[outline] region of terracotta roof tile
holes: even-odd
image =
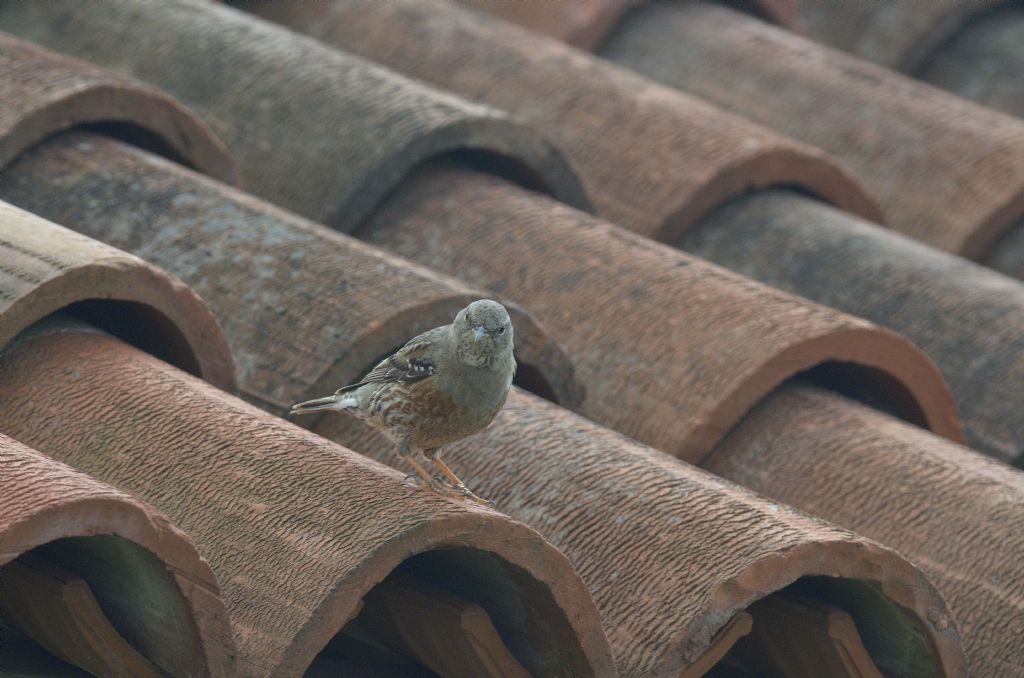
[[[675,675],[707,649],[710,637],[738,610],[803,578],[806,585],[834,583],[837,589],[869,585],[859,592],[879,591],[898,607],[913,614],[910,618],[867,616],[861,619],[865,629],[889,622],[917,628],[929,638],[913,650],[924,674],[963,675],[957,652],[953,618],[926,612],[935,602],[924,579],[918,579],[888,552],[859,537],[762,498],[517,390],[493,425],[479,435],[451,446],[445,456],[472,479],[473,486],[497,501],[502,510],[529,522],[569,556],[593,593],[618,660],[621,675]],[[322,420],[316,431],[382,460],[393,460],[393,447],[352,419],[337,417]],[[823,597],[840,596],[836,589],[820,592]],[[875,654],[884,658],[886,651],[874,645]]]
[[[0,476],[0,564],[5,565],[29,552],[38,553],[49,544],[50,557],[86,579],[106,607],[115,609],[121,627],[131,629],[135,645],[162,669],[176,675],[232,676],[234,648],[232,633],[213,572],[186,535],[172,525],[163,514],[128,495],[0,434],[0,463],[5,471]],[[152,619],[153,600],[137,597],[138,588],[147,586],[154,598],[162,595],[159,621]],[[112,591],[96,568],[114,573],[124,589]],[[4,665],[15,660],[5,638]]]
[[[578,0],[571,2],[524,3],[520,2],[496,2],[489,0],[459,0],[467,7],[482,11],[584,49],[594,49],[607,35],[634,4],[646,4],[647,0],[632,3],[628,0]],[[795,26],[799,18],[800,0],[736,0],[734,4],[782,25]],[[258,12],[272,14],[278,10],[268,3],[258,8]]]
[[[879,328],[767,288],[519,188],[507,182],[471,171],[439,170],[410,179],[359,231],[358,236],[423,264],[496,290],[507,290],[513,299],[528,304],[570,353],[588,395],[580,411],[595,420],[696,464],[748,409],[781,381],[830,361],[858,366],[845,375],[847,383],[860,380],[865,391],[887,392],[890,401],[878,404],[955,440],[962,440],[954,408],[944,395],[946,389],[930,362],[903,340]]]
[[[841,160],[880,203],[889,225],[898,231],[942,249],[973,258],[983,255],[1004,230],[1024,216],[1024,124],[804,39],[735,12],[707,3],[656,4],[632,12],[601,50],[603,56],[825,150]],[[931,8],[945,3],[923,3]]]
[[[997,10],[977,15],[972,21],[934,50],[927,60],[912,72],[915,76],[929,83],[990,107],[1024,118],[1024,78],[1020,78],[1024,69],[1024,7],[1019,3],[1004,3]]]
[[[204,302],[176,278],[144,261],[0,201],[0,347],[5,345],[36,322],[60,310],[72,307],[82,316],[131,341],[137,341],[163,359],[228,391],[235,389],[234,367],[229,349],[216,320]]]
[[[359,222],[410,168],[431,155],[463,151],[488,152],[507,157],[520,173],[572,205],[585,205],[586,199],[569,167],[556,150],[532,129],[516,123],[497,110],[470,103],[396,75],[359,58],[343,54],[270,25],[251,20],[236,11],[207,3],[109,2],[90,8],[60,2],[44,6],[25,6],[4,14],[0,29],[31,35],[34,40],[158,86],[200,113],[227,145],[243,169],[242,180],[248,190],[343,231]],[[120,25],[133,25],[136,30],[121,32],[118,40],[95,40],[90,37]],[[303,154],[281,153],[288,147],[305,149]],[[61,25],[73,30],[61,37]]]
[[[73,224],[84,234],[130,250],[154,263],[178,272],[195,291],[212,300],[237,360],[245,397],[278,414],[285,414],[293,403],[316,396],[358,379],[385,354],[419,332],[450,322],[457,310],[489,293],[400,259],[277,208],[110,139],[92,134],[71,134],[44,143],[0,175],[0,194],[50,219]],[[534,389],[571,408],[578,405],[583,395],[567,355],[521,307],[509,303],[517,334],[517,356],[534,371]],[[279,354],[272,357],[258,349],[269,341],[278,346]]]
[[[653,72],[837,152],[882,199],[896,227],[921,237],[972,249],[996,238],[991,261],[1007,273],[1015,271],[1012,222],[1024,208],[1024,125],[782,32],[731,11],[704,3],[652,4],[634,8],[612,37],[607,52]],[[724,127],[712,108],[669,93],[594,60],[444,4],[408,2],[372,3],[342,1],[330,3],[256,5],[259,12],[413,75],[519,113],[567,147],[600,213],[641,233],[665,238],[681,224],[664,229],[665,208],[694,182],[703,198],[727,202],[703,171],[715,163],[703,156],[692,166],[677,159],[687,153],[665,140],[677,138],[690,146],[720,134],[719,144],[740,148],[746,135],[737,127]],[[814,283],[787,289],[891,326],[925,348],[955,386],[958,405],[968,418],[972,443],[1005,459],[1017,459],[1024,444],[1017,383],[1022,373],[1012,325],[990,337],[974,321],[980,316],[996,317],[1005,301],[984,291],[991,286],[1024,292],[991,276],[942,276],[944,288],[970,303],[954,303],[932,296],[907,298],[920,309],[916,314],[893,313],[893,283],[884,276],[860,277],[860,288],[852,288],[834,266],[819,266],[821,254],[809,248],[762,257],[762,247],[735,248],[741,254],[718,261],[745,274],[772,282],[786,275],[776,264],[788,255],[788,270],[815,270]],[[892,241],[902,254],[891,257],[895,272],[917,283],[938,260],[924,249],[920,258],[903,261],[907,249],[883,232],[863,233],[862,224],[834,212],[827,230],[840,238],[843,228],[862,235],[877,253],[886,254]],[[1001,349],[986,352],[996,385],[956,346],[966,341]],[[849,265],[872,270],[876,254],[849,248],[836,256]],[[810,200],[794,200],[789,209],[817,219],[821,213]],[[709,233],[693,204],[685,222]],[[938,312],[950,323],[939,333],[930,320]],[[927,145],[918,144],[923,123],[933,132]],[[994,169],[979,174],[977,167],[986,161]],[[568,88],[559,73],[575,74]],[[685,122],[677,113],[684,108],[693,114]],[[401,252],[415,259],[413,246]]]
[[[969,658],[972,676],[1015,676],[1024,674],[1021,645],[1024,634],[1024,597],[1020,594],[1024,575],[1018,555],[1022,547],[1017,517],[1024,506],[1024,474],[935,438],[873,410],[815,388],[793,384],[766,399],[723,442],[707,464],[707,469],[780,501],[787,502],[893,546],[923,568],[945,596],[955,614]]]
[[[498,291],[507,289],[542,315],[572,355],[578,375],[589,385],[581,411],[637,438],[690,460],[699,460],[752,404],[783,380],[828,360],[864,365],[862,378],[871,383],[877,370],[893,374],[892,409],[957,440],[961,435],[949,395],[930,363],[902,340],[869,324],[771,290],[480,173],[451,171],[408,182],[359,235],[432,267]],[[13,166],[0,179],[0,196],[59,221],[73,221],[84,232],[169,267],[211,300],[236,351],[246,394],[280,413],[291,403],[356,379],[405,337],[448,321],[473,291],[296,218],[111,141],[81,136],[48,142]],[[551,349],[519,352],[561,396],[576,394],[566,356]],[[549,343],[520,316],[525,346]],[[276,359],[265,352],[268,341],[278,346]],[[515,220],[516,230],[499,227]]]
[[[152,2],[109,2],[83,11],[74,3],[14,5],[0,25],[143,77],[185,99],[229,142],[254,191],[338,228],[350,229],[384,204],[359,234],[524,302],[540,321],[514,307],[534,369],[529,378],[571,405],[573,364],[589,389],[584,412],[663,447],[680,431],[708,429],[699,457],[746,412],[709,458],[712,469],[774,498],[761,497],[516,390],[492,428],[451,448],[450,457],[476,488],[562,548],[579,572],[528,528],[491,512],[422,495],[385,467],[270,417],[130,346],[97,331],[37,332],[0,356],[0,429],[166,511],[193,539],[220,579],[247,675],[302,671],[358,609],[368,590],[392,572],[413,573],[487,608],[514,654],[534,673],[612,674],[615,669],[584,583],[592,593],[624,674],[696,671],[761,634],[766,606],[813,594],[854,621],[851,643],[884,673],[965,675],[957,630],[965,632],[973,672],[1015,675],[1023,576],[1013,564],[1024,476],[870,409],[797,380],[771,390],[783,379],[828,357],[878,366],[900,377],[935,421],[956,432],[946,393],[930,364],[900,339],[866,323],[762,287],[480,172],[484,168],[583,206],[582,192],[563,158],[535,132],[505,117],[222,8]],[[3,174],[4,188],[45,213],[164,264],[209,297],[239,355],[241,391],[271,412],[360,371],[423,324],[433,326],[476,291],[107,139],[71,135],[42,143]],[[437,5],[337,3],[354,35],[394,57],[405,45],[387,31],[405,26],[414,65],[467,87],[463,93],[521,113],[564,145],[601,213],[645,234],[671,240],[748,187],[792,183],[869,217],[879,216],[868,198],[828,157],[703,103],[535,37],[514,46],[515,29]],[[784,194],[784,217],[821,209],[836,220],[820,239],[826,249],[866,231],[865,247],[908,258],[889,278],[878,275],[863,297],[934,279],[942,300],[915,300],[924,318],[950,308],[950,324],[931,349],[964,375],[951,344],[974,341],[1010,376],[1016,357],[1000,336],[980,337],[989,314],[1013,314],[1019,285],[965,264],[960,285],[949,284],[949,257],[912,248],[840,212]],[[135,334],[111,320],[111,305],[83,305],[36,247],[21,251],[3,245],[0,263],[15,262],[10,308],[38,308],[9,322],[7,338],[62,305],[149,351],[189,366],[177,334],[196,337],[208,315],[139,315]],[[334,417],[309,422],[317,432],[392,463],[393,448],[352,420]],[[915,417],[889,379],[858,380],[834,364],[823,371],[872,403]],[[997,447],[1015,435],[1012,404],[999,402],[971,421]],[[924,575],[891,550],[774,501],[787,501],[898,548],[935,580],[950,602],[952,615]],[[592,5],[567,24],[573,35],[599,35],[621,11]],[[445,153],[475,170],[409,169]],[[140,264],[132,258],[125,278],[110,277],[113,296],[127,295]],[[686,325],[682,341],[643,331],[651,323]],[[145,266],[158,292],[181,284]],[[106,274],[101,262],[63,255],[77,267]],[[432,61],[439,34],[454,46],[442,62]],[[44,309],[47,274],[64,295]],[[63,239],[59,246],[97,253],[95,243]],[[975,390],[989,396],[980,383],[956,381],[961,399]],[[116,40],[90,38],[131,22]],[[723,222],[747,200],[704,219]],[[842,347],[830,338],[852,334],[864,342]],[[68,35],[41,14],[68,20]]]
[[[328,641],[353,616],[366,592],[414,554],[451,548],[446,567],[478,585],[480,603],[497,615],[529,670],[544,676],[559,666],[576,675],[608,675],[612,659],[588,593],[566,559],[531,530],[496,513],[428,495],[404,482],[399,474],[252,407],[120,341],[93,331],[62,331],[25,340],[0,358],[0,429],[166,511],[189,534],[218,577],[239,647],[240,675],[297,674],[305,670]],[[517,599],[514,617],[500,591]],[[477,554],[462,561],[459,549]]]
[[[937,603],[903,563],[849,534],[761,500],[551,406],[516,393],[505,413],[487,433],[451,450],[458,468],[467,470],[472,483],[492,493],[504,510],[541,530],[570,557],[596,596],[623,673],[680,667],[701,658],[713,636],[737,611],[801,578],[835,575],[877,583],[899,604],[914,610],[951,675],[959,665],[952,625],[928,613]],[[85,150],[80,137],[48,142],[10,170],[23,188],[37,180],[36,196],[61,194],[58,211],[75,216],[80,228],[159,254],[145,242],[160,243],[163,256],[185,275],[195,274],[185,253],[188,246],[177,252],[172,235],[181,224],[204,224],[217,233],[233,233],[250,242],[254,225],[275,221],[292,224],[290,238],[283,227],[276,228],[276,259],[293,261],[292,252],[302,248],[300,221],[268,206],[112,142],[97,139]],[[345,346],[352,338],[342,332],[312,351],[306,341],[321,342],[314,332],[286,333],[294,323],[284,315],[259,312],[243,324],[234,310],[225,326],[240,353],[239,364],[272,363],[278,356],[300,354],[316,357],[324,367],[351,353]],[[234,276],[222,262],[231,258],[227,249],[194,280],[206,290],[216,307],[258,295],[259,276]],[[318,432],[395,463],[393,447],[336,417],[317,423]],[[355,302],[368,285],[347,285],[341,298],[349,302],[331,310],[336,323],[377,326],[372,313],[384,318],[387,306]],[[256,401],[302,394],[304,386],[270,372],[262,379],[242,370],[242,391]],[[323,299],[347,279],[337,273],[332,277],[317,274],[294,282],[289,296]],[[658,592],[639,599],[622,582],[640,582]],[[323,249],[346,241],[323,231],[319,241]],[[392,347],[393,338],[378,336],[378,354]],[[111,195],[122,195],[122,212],[108,207]],[[176,207],[167,198],[169,194],[191,196]],[[278,446],[286,444],[276,429],[273,439]],[[395,279],[394,265],[380,273]],[[591,501],[590,497],[616,497],[615,501]],[[681,554],[703,553],[697,562]],[[89,200],[102,207],[90,211]],[[357,322],[345,322],[349,311]],[[135,368],[117,368],[122,375]]]
[[[834,3],[802,2],[799,10],[803,29],[816,40],[833,45],[867,59],[898,70],[910,71],[920,66],[937,47],[954,36],[975,18],[1002,4],[1010,4],[1000,0],[979,0],[969,3],[943,0],[933,2],[917,3],[878,3],[861,1]]]
[[[547,133],[561,146],[576,167],[598,213],[616,223],[659,239],[674,235],[700,218],[706,211],[753,186],[795,184],[843,208],[875,220],[883,218],[877,206],[834,162],[815,149],[789,140],[691,96],[676,92],[549,40],[456,7],[414,1],[371,3],[354,0],[334,3],[259,4],[258,9],[341,48],[364,55],[411,76],[507,110]]]
[[[61,56],[9,35],[0,33],[0,94],[5,104],[0,110],[0,166],[5,165],[35,143],[60,130],[83,125],[127,124],[156,136],[162,141],[162,151],[181,162],[226,182],[235,182],[236,170],[223,144],[210,132],[209,128],[170,97],[153,88],[84,63]]]
[[[720,209],[685,234],[676,244],[693,254],[763,282],[892,328],[910,339],[936,361],[953,392],[971,446],[1011,463],[1024,463],[1024,393],[1020,387],[1024,374],[1024,287],[1019,282],[874,226],[822,204],[782,190],[754,194]]]

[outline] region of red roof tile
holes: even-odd
[[[529,305],[571,355],[588,394],[580,409],[586,416],[696,464],[751,406],[783,380],[827,362],[853,364],[844,381],[889,396],[889,409],[954,440],[962,440],[956,415],[943,384],[930,362],[899,337],[866,323],[759,285],[505,182],[473,171],[433,171],[408,180],[358,233],[363,238],[423,264],[490,288],[507,291],[513,300]]]
[[[725,440],[706,465],[709,470],[780,501],[786,502],[893,546],[919,565],[943,592],[956,618],[969,658],[971,676],[1014,676],[1023,674],[1024,600],[1021,593],[1024,571],[1019,555],[1023,547],[1019,515],[1024,508],[1024,474],[936,438],[868,408],[815,388],[793,384],[764,400]]]
[[[799,10],[803,29],[814,39],[854,53],[860,57],[903,71],[911,71],[920,66],[941,43],[951,38],[975,17],[1001,4],[1008,4],[1001,0],[978,0],[973,2],[939,1],[919,3],[879,3],[858,1],[838,3],[801,2]]]
[[[710,101],[722,107],[824,149],[840,159],[880,203],[888,224],[898,231],[942,249],[975,259],[985,253],[1001,233],[1024,215],[1024,122],[1003,116],[732,11],[708,3],[653,4],[631,14],[601,51],[603,56]]]
[[[476,580],[478,601],[494,615],[530,671],[543,676],[562,670],[575,675],[609,675],[612,660],[589,594],[565,558],[532,531],[500,514],[432,496],[402,481],[399,474],[252,407],[116,339],[94,331],[62,331],[27,339],[0,357],[0,429],[82,471],[147,500],[168,513],[191,537],[218,577],[238,644],[238,672],[242,675],[299,675],[329,640],[349,621],[370,589],[411,556],[439,549],[447,550],[447,578]]]
[[[796,185],[852,212],[877,220],[883,218],[877,206],[834,162],[815,149],[796,143],[693,97],[676,92],[554,42],[458,8],[416,1],[371,3],[355,0],[329,4],[306,3],[260,6],[298,30],[307,31],[341,48],[362,54],[410,76],[507,110],[548,133],[564,150],[578,171],[597,212],[611,221],[658,239],[674,236],[712,208],[751,187],[782,184]]]
[[[779,295],[479,173],[406,177],[407,170],[424,159],[456,148],[460,159],[582,203],[576,182],[553,147],[502,117],[219,8],[108,2],[76,18],[76,29],[161,17],[160,30],[134,43],[142,29],[90,46],[87,29],[71,32],[77,45],[124,67],[129,61],[189,100],[226,136],[262,193],[339,227],[351,228],[407,179],[373,221],[378,229],[400,224],[393,241],[429,263],[445,260],[444,245],[460,244],[448,266],[460,276],[514,289],[568,348],[593,394],[619,383],[619,408],[593,414],[628,429],[652,379],[629,381],[628,357],[679,367],[685,387],[649,400],[677,404],[636,430],[651,432],[721,397],[737,418],[794,366],[744,401],[741,389],[713,391],[770,343],[746,325],[784,317],[779,336],[801,339],[824,319],[851,323],[872,338],[889,336],[864,323]],[[458,543],[405,561],[400,570],[446,572],[456,595],[476,590],[518,657],[536,673],[574,661],[584,674],[613,672],[585,591],[563,559],[526,528],[488,513],[423,496],[382,467],[279,422],[108,336],[74,331],[31,337],[0,358],[0,427],[166,509],[194,538],[221,578],[249,673],[301,669],[354,613],[367,590],[413,551]],[[871,659],[886,673],[965,674],[955,625],[926,579],[892,551],[707,475],[516,390],[494,426],[450,451],[475,486],[545,534],[570,557],[593,592],[625,673],[672,670],[723,655],[751,618],[742,609],[770,594],[813,589],[852,616]],[[95,136],[43,144],[10,182],[31,177],[28,196],[61,195],[53,212],[79,228],[86,218],[184,274],[227,311],[227,330],[243,354],[242,390],[272,410],[297,389],[367,367],[351,350],[351,337],[316,333],[353,305],[350,327],[364,326],[365,356],[389,350],[414,311],[393,315],[385,302],[423,280],[440,292],[417,307],[440,316],[458,283],[416,268]],[[898,546],[937,579],[969,631],[972,668],[984,674],[1016,671],[1003,658],[1016,649],[1014,603],[1024,579],[1003,560],[1022,506],[1021,476],[840,397],[790,383],[765,396],[710,458],[717,471]],[[870,208],[857,187],[821,155],[731,117],[717,134],[711,108],[565,50],[547,75],[561,85],[536,101],[542,123],[563,90],[584,101],[601,88],[577,87],[567,72],[614,84],[622,100],[605,109],[594,103],[564,109],[564,117],[597,120],[590,137],[618,118],[634,122],[642,98],[683,103],[700,114],[680,119],[665,103],[602,158],[581,144],[571,150],[587,181],[603,178],[594,204],[647,222],[640,232],[670,238],[749,185],[791,180]],[[672,181],[623,182],[625,158],[656,153],[639,142],[654,133],[656,118],[669,130],[686,122],[715,141],[698,149],[711,162],[649,164],[649,177],[685,175],[693,187],[682,217],[642,190],[672,188]],[[392,461],[392,449],[351,420],[335,417],[312,422],[318,432]],[[656,307],[662,323],[684,319],[701,340],[667,345],[624,309]],[[523,313],[536,352],[560,375],[558,346]],[[125,336],[156,352],[172,332],[168,322]],[[884,398],[886,381],[855,382],[840,368],[838,378],[899,410],[899,398]],[[108,174],[61,164],[100,146]],[[912,384],[914,368],[935,372],[899,341],[908,364],[886,363]],[[378,266],[365,280],[339,291],[346,264]],[[303,294],[314,325],[301,330],[287,303]],[[970,293],[990,279],[981,274],[963,288],[972,313],[1000,308],[994,299],[979,308]],[[187,39],[198,66],[163,64]],[[240,233],[263,233],[257,248],[229,245],[236,222]],[[36,12],[65,12],[57,5],[19,5],[11,26]],[[287,267],[323,255],[317,275],[291,274]],[[769,149],[746,154],[735,134],[748,133]],[[539,625],[510,623],[526,599]],[[333,297],[348,299],[323,316],[308,308]],[[907,270],[923,281],[928,256],[916,256]],[[482,74],[515,73],[501,55]],[[220,277],[235,251],[248,266]],[[934,388],[917,388],[923,401],[945,394],[935,377]],[[771,302],[776,315],[751,313],[752,301]],[[879,360],[853,346],[850,361]],[[795,212],[814,207],[806,198],[790,199]],[[530,53],[559,53],[538,39]],[[172,248],[142,238],[172,235]],[[92,321],[110,317],[79,304]],[[50,28],[39,21],[29,27],[38,37]],[[324,250],[295,247],[304,237]],[[307,361],[294,379],[291,359]],[[752,607],[755,635],[764,617]],[[845,235],[857,221],[841,215]],[[874,608],[871,591],[889,602]]]
[[[83,236],[0,201],[0,263],[0,346],[5,345],[34,323],[58,311],[73,306],[81,316],[101,324],[110,332],[137,340],[161,358],[228,391],[235,389],[234,367],[229,349],[216,320],[202,300],[177,279],[138,258]]]
[[[243,169],[242,180],[249,191],[343,231],[358,223],[412,166],[433,155],[461,151],[473,151],[508,156],[516,171],[570,204],[585,206],[586,200],[573,173],[556,150],[533,130],[510,120],[506,114],[438,92],[360,59],[250,19],[231,9],[204,3],[108,3],[87,9],[74,3],[19,7],[4,14],[0,29],[31,34],[34,40],[158,86],[201,114],[225,142]],[[93,30],[106,34],[112,25],[134,27],[119,34],[117,40],[92,40]],[[56,27],[64,24],[72,33],[58,37]],[[301,155],[281,151],[287,147],[306,149]]]
[[[131,628],[135,646],[144,651],[157,666],[175,675],[231,676],[235,642],[213,573],[187,536],[171,524],[165,516],[131,496],[37,452],[0,433],[0,463],[5,471],[0,476],[0,564],[5,564],[53,541],[60,545],[61,565],[87,579],[108,608],[114,607],[122,628]],[[112,574],[125,589],[112,593],[103,581]],[[158,622],[151,618],[154,599],[162,595]],[[149,586],[150,599],[140,600],[136,588]],[[5,655],[12,653],[4,637]]]
[[[722,208],[688,231],[676,244],[690,253],[766,283],[868,319],[901,332],[934,359],[951,388],[971,446],[1010,463],[1024,463],[1024,393],[1020,387],[1024,376],[1024,285],[982,267],[899,236],[791,191],[763,191]]]
[[[896,227],[920,237],[975,248],[1014,228],[1011,223],[1024,209],[1024,125],[729,11],[706,3],[654,4],[634,8],[606,45],[607,52],[751,115],[837,152],[882,199]],[[320,3],[259,5],[262,13],[413,75],[511,110],[546,130],[569,151],[600,213],[643,234],[666,238],[688,226],[709,233],[703,202],[725,204],[730,197],[708,171],[718,163],[731,167],[756,127],[731,125],[711,108],[526,33],[438,3]],[[844,264],[869,271],[878,264],[871,258],[889,253],[894,272],[929,290],[929,274],[953,296],[903,295],[916,311],[894,312],[894,286],[887,276],[862,276],[854,289],[836,266],[820,266],[822,254],[809,248],[763,256],[772,244],[753,228],[762,245],[738,248],[720,263],[773,283],[790,271],[814,271],[807,284],[790,284],[788,289],[892,327],[925,348],[955,387],[958,405],[967,418],[971,442],[1004,459],[1016,460],[1024,449],[1024,402],[1017,384],[1022,376],[1014,314],[1002,317],[1008,299],[987,289],[1009,289],[1009,299],[1020,297],[1024,290],[982,273],[948,277],[932,267],[961,264],[904,245],[880,231],[862,236],[875,253],[849,248],[836,255]],[[817,242],[865,229],[848,215],[821,210],[808,199],[793,198],[787,209],[814,221],[829,215]],[[1008,236],[995,240],[992,262],[1011,273],[1018,264]],[[729,190],[795,182],[778,175],[741,180]],[[978,371],[976,354],[959,348],[968,343],[982,347],[990,370]],[[697,191],[679,217],[679,195]],[[919,144],[922,124],[935,132],[925,145]],[[939,313],[948,324],[937,333],[932,318]],[[997,318],[998,327],[977,324],[979,318]],[[412,248],[401,253],[431,263]],[[753,212],[743,218],[775,218]],[[905,261],[908,250],[922,253]],[[989,161],[992,171],[976,170]],[[812,184],[796,181],[805,192]]]
[[[633,2],[629,0],[576,0],[569,2],[545,2],[541,3],[497,2],[485,0],[460,0],[466,7],[482,11],[584,49],[594,49],[608,34],[632,6],[646,4],[648,0]],[[795,26],[799,17],[800,0],[740,0],[734,4],[782,25]],[[271,18],[280,9],[266,2],[254,9]]]
[[[495,499],[503,511],[527,521],[568,555],[592,591],[617,658],[620,675],[676,675],[705,652],[712,637],[737,611],[792,584],[834,583],[835,589],[819,592],[827,600],[845,586],[883,592],[901,613],[885,618],[868,613],[861,622],[866,629],[889,623],[927,634],[927,640],[911,649],[929,675],[963,675],[952,617],[927,612],[937,601],[929,595],[926,581],[917,577],[889,551],[854,535],[767,500],[524,393],[515,390],[494,424],[477,436],[451,446],[445,455],[483,495]],[[324,418],[315,430],[383,461],[393,461],[393,446],[349,417]],[[884,658],[887,650],[874,645],[877,655]]]
[[[1024,6],[1019,3],[1003,3],[997,10],[977,15],[955,35],[941,44],[913,74],[924,81],[995,109],[1020,117],[1024,117],[1024,48]]]
[[[127,124],[159,138],[167,154],[184,163],[230,184],[236,177],[236,170],[222,143],[210,132],[209,128],[170,97],[150,87],[87,64],[58,55],[4,33],[0,33],[0,96],[5,104],[0,109],[0,166],[5,165],[26,149],[55,132],[75,126],[116,123]]]
[[[449,322],[460,308],[489,293],[406,261],[274,207],[258,199],[202,177],[119,142],[93,134],[69,134],[50,140],[28,153],[1,175],[2,196],[56,222],[73,223],[80,231],[180,273],[197,293],[216,302],[215,310],[236,357],[244,396],[277,414],[286,414],[294,402],[325,394],[360,377],[387,353],[418,333]],[[569,407],[576,407],[584,397],[569,358],[523,307],[508,303],[516,329],[517,354],[535,390]],[[267,355],[263,349],[269,342],[279,347],[277,356]]]
[[[596,595],[624,673],[645,667],[682,666],[701,658],[715,634],[739,609],[802,578],[837,574],[894,590],[895,602],[917,612],[916,621],[936,646],[920,650],[955,674],[960,666],[953,626],[934,627],[926,612],[937,604],[920,579],[892,555],[845,533],[759,499],[543,403],[515,393],[509,409],[487,433],[451,450],[458,468],[469,470],[471,481],[500,501],[502,509],[538,528],[568,554]],[[303,241],[313,240],[324,257],[331,246],[341,252],[346,239],[304,223],[277,210],[122,146],[96,138],[84,149],[80,137],[49,142],[12,169],[37,167],[10,184],[54,181],[38,191],[85,230],[133,243],[146,253],[165,258],[204,288],[216,304],[263,296],[251,286],[260,281],[247,258],[244,274],[230,282],[232,253],[217,243],[228,234],[252,243],[252,228],[277,221],[273,240],[258,240],[281,261],[294,261]],[[349,352],[344,344],[352,338],[342,331],[313,351],[304,342],[321,340],[313,331],[285,332],[295,324],[270,306],[265,312],[252,305],[248,314],[231,311],[224,326],[240,349],[240,365],[272,364],[281,356],[308,355],[327,367]],[[354,266],[338,266],[334,275],[317,274],[293,282],[288,298],[327,299],[332,293],[348,301],[320,320],[377,327],[386,304],[356,304],[357,297],[376,293],[369,283],[348,285]],[[320,421],[316,430],[394,463],[393,448],[336,418]],[[297,385],[272,371],[259,378],[243,368],[243,393],[263,403],[284,397]],[[155,362],[121,357],[113,372],[130,376],[147,365],[136,388],[166,402],[179,400],[171,393],[159,396],[159,385],[167,380]],[[225,568],[217,558],[223,536],[194,525],[187,517],[183,521],[210,551],[215,568]],[[205,391],[200,391],[203,418],[186,425],[167,424],[169,433],[218,425]],[[288,447],[288,427],[264,423],[259,441]],[[97,366],[99,358],[84,360],[66,346],[51,351],[54,370],[60,357]],[[377,257],[392,266],[370,266],[389,283],[400,273],[395,259]],[[640,582],[658,592],[638,600],[620,581]],[[210,267],[190,263],[189,252],[217,252]],[[194,498],[178,500],[174,511],[199,511]],[[260,443],[233,434],[239,448],[261,450]],[[193,473],[176,472],[166,483],[179,485]],[[377,352],[388,350],[394,340],[381,335]],[[126,411],[121,401],[96,407]],[[121,196],[120,215],[110,205],[115,194]],[[325,500],[319,495],[313,507],[302,504],[294,510],[309,511]],[[310,481],[304,476],[286,484],[307,487]],[[188,236],[206,232],[203,246]],[[189,446],[203,458],[192,432]],[[230,544],[250,543],[243,532]],[[345,323],[346,313],[355,313],[358,322]],[[687,554],[706,553],[696,564]],[[590,497],[616,497],[615,501],[592,501]],[[154,237],[152,249],[138,238]],[[134,417],[146,421],[151,416],[138,411]],[[113,183],[119,177],[135,186]],[[302,475],[304,464],[290,472]]]

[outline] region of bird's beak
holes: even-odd
[[[478,326],[474,328],[474,341],[477,342],[487,333],[483,326]]]

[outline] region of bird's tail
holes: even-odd
[[[330,410],[337,411],[341,411],[358,408],[358,401],[353,393],[348,393],[344,394],[337,394],[307,401],[293,405],[289,414],[304,414]]]

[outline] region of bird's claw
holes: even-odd
[[[438,478],[431,479],[430,481],[425,480],[415,473],[410,473],[405,476],[405,481],[424,489],[443,496],[452,496],[452,490],[446,483],[440,482]]]
[[[460,482],[458,485],[454,485],[442,474],[438,474],[432,480],[431,486],[428,488],[436,493],[453,498],[471,501],[483,506],[486,506],[493,509],[496,508],[496,503],[490,500],[484,499],[474,494],[465,484]],[[406,476],[406,480],[411,480],[423,488],[424,484],[419,477],[414,474],[410,474]]]
[[[476,495],[466,487],[464,483],[460,483],[454,489],[462,499],[472,501],[482,506],[486,506],[493,509],[497,507],[494,501],[484,499]]]

